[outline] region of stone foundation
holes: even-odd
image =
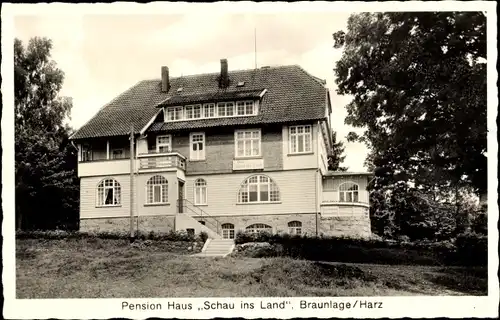
[[[245,230],[248,226],[259,223],[271,226],[273,233],[288,233],[288,223],[292,221],[300,221],[302,224],[302,234],[314,236],[316,233],[316,213],[308,214],[286,214],[264,215],[230,216],[216,216],[206,219],[214,222],[213,218],[217,219],[221,225],[227,223],[233,224],[236,232]],[[367,213],[361,215],[339,216],[324,216],[318,215],[318,235],[335,236],[366,237],[371,235],[370,219]],[[128,232],[130,229],[130,221],[128,217],[122,217],[118,218],[102,218],[80,219],[80,231],[85,232]],[[143,232],[157,232],[162,233],[174,230],[175,222],[175,215],[163,215],[161,216],[143,216],[135,217],[134,225],[134,229]],[[206,226],[216,232],[215,227],[210,223],[206,223]],[[202,219],[194,217],[197,221]]]
[[[259,223],[271,226],[273,233],[288,233],[288,223],[292,221],[300,221],[302,224],[302,234],[315,235],[316,233],[316,213],[311,213],[309,214],[286,214],[264,215],[231,216],[214,216],[213,218],[217,219],[221,225],[227,223],[233,224],[235,229],[235,233],[239,231],[245,231],[246,227],[250,226],[250,225]],[[214,228],[210,222],[205,225],[213,230]],[[213,219],[209,218],[208,221],[213,222]],[[198,217],[194,219],[201,220]]]
[[[80,231],[85,232],[128,232],[130,229],[130,218],[119,217],[121,218],[102,218],[80,219]],[[174,216],[167,216],[144,216],[134,217],[134,230],[138,230],[141,232],[154,232],[165,233],[174,230],[175,218]]]
[[[371,234],[371,229],[370,220],[369,216],[365,215],[359,216],[340,216],[320,217],[320,234],[328,236],[338,236],[361,237],[369,237]]]

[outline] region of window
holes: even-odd
[[[235,144],[236,152],[235,150],[236,157],[245,157],[260,156],[261,138],[261,133],[259,129],[254,130],[241,130],[235,131]]]
[[[112,159],[120,159],[124,158],[124,154],[123,149],[114,149],[112,152]]]
[[[181,120],[182,118],[182,114],[183,108],[181,107],[170,107],[168,108],[167,109],[167,120],[170,121]]]
[[[279,190],[277,184],[273,180],[268,177],[264,175],[255,175],[246,179],[241,186],[238,195],[238,202],[241,203],[269,202],[278,202],[280,199],[280,195]]]
[[[221,117],[229,117],[234,115],[234,102],[221,102],[217,104],[218,110],[218,116]]]
[[[246,226],[246,231],[251,233],[255,233],[264,232],[272,233],[272,227],[268,225],[259,223],[255,224],[253,224],[247,227]]]
[[[215,109],[215,105],[214,103],[204,104],[204,117],[207,118],[211,118],[216,116]]]
[[[301,235],[302,223],[299,221],[292,221],[288,223],[288,226],[289,234],[294,235]]]
[[[339,187],[339,201],[342,202],[357,202],[359,201],[359,197],[358,193],[359,189],[358,185],[352,182],[348,182],[341,184]]]
[[[147,181],[146,188],[146,204],[159,204],[168,202],[168,182],[163,176],[157,175],[152,177]]]
[[[189,105],[185,107],[185,118],[188,119],[198,119],[202,117],[202,110],[201,105]]]
[[[305,125],[301,126],[290,126],[290,153],[304,153],[312,151],[312,129],[310,125]]]
[[[194,196],[194,201],[195,205],[203,205],[207,204],[207,184],[205,180],[203,179],[198,179],[195,181]]]
[[[222,227],[222,235],[223,239],[234,239],[235,235],[234,225],[230,223],[224,223],[226,224],[222,224],[221,229]]]
[[[158,153],[166,153],[171,152],[171,137],[170,135],[166,135],[164,136],[157,136],[157,140],[156,147]]]
[[[205,158],[205,134],[203,133],[191,133],[190,136],[190,146],[191,144],[190,153],[190,160],[204,160]]]
[[[119,183],[114,179],[104,179],[98,184],[97,191],[97,206],[116,206],[121,204],[121,188]]]
[[[254,105],[253,101],[240,101],[242,102],[237,102],[236,105],[237,115],[241,116],[244,115],[253,115],[254,113]]]
[[[83,145],[81,149],[81,160],[82,162],[89,161],[93,160],[93,156],[91,147],[87,145]]]

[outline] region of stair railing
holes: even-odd
[[[194,214],[199,216],[199,220],[204,222],[206,226],[207,222],[211,227],[212,231],[214,229],[217,234],[221,235],[221,225],[219,221],[214,217],[210,215],[205,211],[198,206],[186,199],[178,199],[178,213],[185,213],[186,210]]]

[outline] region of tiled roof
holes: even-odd
[[[159,107],[164,106],[171,106],[182,105],[192,103],[197,103],[214,102],[223,101],[244,99],[259,98],[260,94],[264,91],[264,89],[252,90],[242,90],[239,88],[234,89],[236,90],[231,89],[223,91],[205,93],[191,94],[183,94],[183,92],[169,97],[163,101],[158,104]]]
[[[219,73],[214,73],[179,77],[170,79],[171,86],[168,92],[161,92],[161,79],[141,81],[106,105],[91,119],[74,134],[70,139],[79,139],[123,135],[129,134],[132,123],[137,133],[148,124],[158,111],[157,105],[169,98],[183,100],[178,98],[187,96],[196,97],[207,97],[231,95],[237,92],[262,92],[263,88],[267,90],[260,103],[259,115],[255,116],[228,118],[220,118],[171,122],[166,123],[160,122],[152,124],[147,131],[157,131],[189,129],[230,125],[236,125],[266,123],[278,123],[324,119],[326,111],[326,89],[323,82],[312,76],[297,65],[236,71],[229,72],[230,85],[227,89],[219,89]],[[245,82],[244,87],[237,87],[238,82]],[[182,88],[182,92],[178,92],[178,88]]]

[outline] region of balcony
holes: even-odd
[[[341,204],[342,205],[356,205],[367,206],[369,203],[368,199],[369,195],[368,191],[364,190],[358,192],[358,195],[357,199],[352,199],[358,201],[340,201],[339,196],[339,192],[337,191],[323,191],[322,194],[322,204],[325,205]]]
[[[175,152],[167,153],[159,153],[151,151],[147,153],[143,153],[138,155],[139,166],[139,170],[158,169],[166,169],[173,168],[178,169],[185,170],[186,166],[185,157],[180,154]]]

